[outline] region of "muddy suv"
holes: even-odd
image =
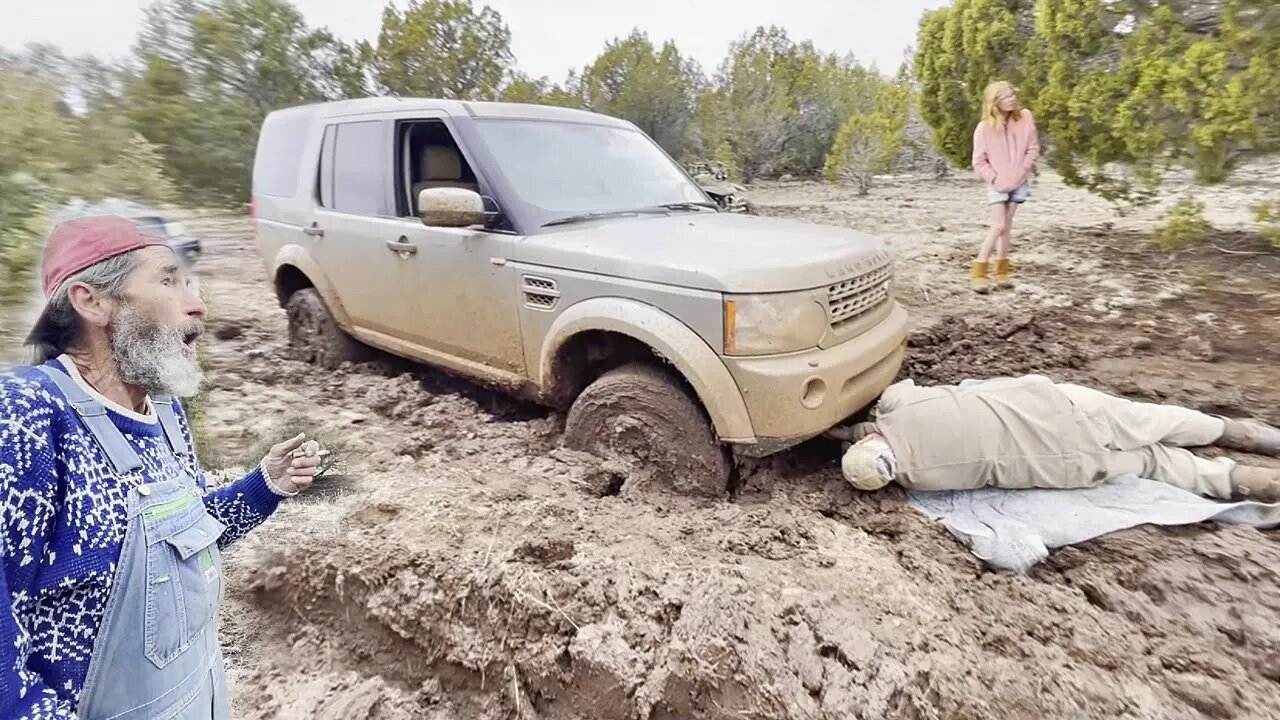
[[[883,241],[849,229],[722,212],[684,170],[633,124],[591,112],[531,105],[374,97],[290,108],[269,114],[260,130],[252,190],[257,248],[288,314],[293,352],[328,368],[360,359],[369,346],[429,364],[566,412],[565,444],[602,456],[637,460],[683,491],[723,492],[736,456],[764,456],[820,434],[870,403],[893,380],[904,358],[907,315],[891,296],[891,257]]]

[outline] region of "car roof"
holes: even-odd
[[[582,122],[627,128],[635,127],[625,120],[598,113],[579,109],[528,103],[516,103],[485,101],[464,101],[432,98],[402,97],[370,97],[301,105],[275,111],[271,115],[303,113],[328,118],[360,114],[443,110],[455,116],[465,115],[474,118],[493,118],[547,120],[571,122]]]

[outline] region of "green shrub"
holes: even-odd
[[[1260,204],[1252,207],[1259,234],[1269,242],[1273,247],[1280,248],[1280,201]]]
[[[1167,251],[1205,242],[1213,229],[1204,216],[1204,204],[1190,197],[1181,199],[1165,216],[1155,232],[1155,238],[1159,246]]]

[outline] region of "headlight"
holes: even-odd
[[[725,295],[724,307],[725,353],[729,355],[760,355],[792,352],[815,347],[827,331],[828,322],[826,309],[813,291],[756,295]]]
[[[179,222],[166,222],[164,225],[166,233],[171,237],[179,236],[185,234],[183,225]]]

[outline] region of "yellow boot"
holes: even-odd
[[[1013,286],[1013,282],[1009,279],[1010,269],[1010,263],[1008,258],[996,259],[996,286],[1003,288],[1008,288]]]
[[[980,261],[975,261],[973,264],[970,279],[970,286],[973,291],[982,294],[989,292],[990,288],[988,277],[988,262]]]

